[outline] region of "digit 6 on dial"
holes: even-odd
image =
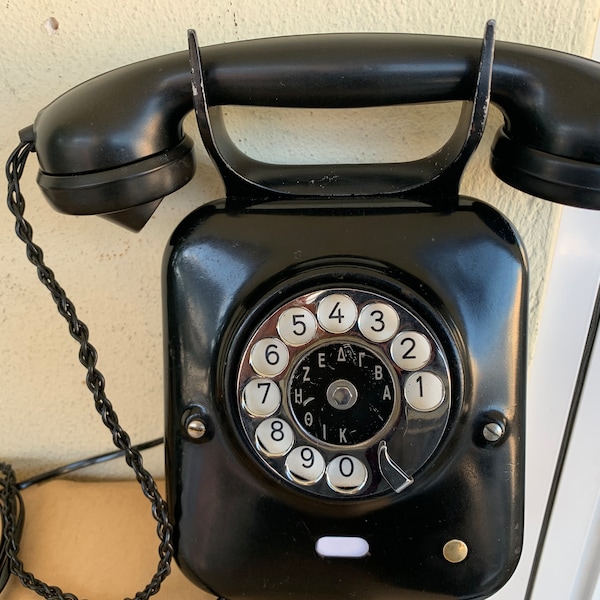
[[[250,356],[250,362],[253,368],[259,375],[267,376],[275,376],[280,374],[284,371],[288,364],[289,358],[289,352],[287,346],[280,340],[276,338],[265,338],[256,342],[251,351]]]

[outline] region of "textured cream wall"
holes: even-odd
[[[141,1],[115,0],[92,1],[4,0],[0,5],[3,33],[0,43],[0,154],[5,158],[17,142],[17,130],[31,123],[37,111],[66,89],[101,72],[137,60],[186,48],[186,28],[195,27],[203,44],[285,34],[354,31],[388,31],[480,36],[487,18],[498,20],[498,38],[544,46],[590,56],[599,12],[598,0],[452,0],[448,1],[374,0],[281,0]],[[35,186],[35,158],[27,168],[23,185],[37,242],[44,247],[48,261],[89,326],[92,340],[98,349],[109,395],[135,442],[162,435],[163,392],[160,271],[163,250],[174,225],[195,206],[222,195],[221,185],[202,148],[197,145],[198,169],[194,182],[165,201],[144,231],[136,236],[97,218],[74,218],[54,213]],[[0,212],[0,458],[12,461],[22,475],[109,449],[110,437],[101,425],[84,384],[84,373],[77,361],[77,349],[13,233],[13,225],[7,210]],[[453,105],[432,108],[380,109],[351,113],[319,115],[294,112],[229,111],[235,136],[249,153],[267,159],[290,158],[300,161],[401,159],[423,155],[438,147],[453,129],[457,110]],[[464,191],[502,207],[521,231],[530,255],[532,282],[532,325],[534,330],[558,211],[547,203],[517,193],[494,178],[487,165],[490,137],[501,119],[495,110],[489,131],[464,181]],[[159,474],[162,468],[161,451],[148,455],[148,464]],[[110,474],[128,473],[112,466]],[[188,130],[194,130],[194,120],[187,119]]]

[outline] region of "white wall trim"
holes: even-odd
[[[536,347],[529,374],[527,407],[525,541],[521,560],[514,576],[500,592],[492,597],[496,600],[512,600],[524,598],[531,571],[565,425],[586,339],[600,277],[600,253],[597,248],[600,235],[600,213],[565,207],[562,211],[557,239],[548,284],[545,303],[541,315]],[[545,551],[533,597],[546,600],[571,598],[570,593],[560,594],[555,584],[565,578],[565,570],[549,572],[546,568],[549,555]],[[579,485],[578,494],[596,496],[595,482],[588,480]],[[577,570],[579,555],[575,552],[566,552],[560,547],[562,560],[573,562],[569,570]],[[556,544],[553,532],[548,545]]]

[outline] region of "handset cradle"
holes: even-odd
[[[487,25],[478,68],[474,78],[472,98],[464,103],[458,124],[451,138],[440,150],[425,158],[408,163],[341,165],[273,165],[252,159],[239,150],[228,135],[220,106],[211,103],[202,58],[202,51],[197,42],[197,35],[192,29],[188,33],[194,107],[202,140],[225,184],[228,200],[232,208],[240,208],[248,202],[263,202],[292,196],[315,197],[330,197],[355,195],[402,198],[426,198],[440,208],[451,209],[458,194],[459,184],[463,170],[482,137],[489,108],[495,37],[495,24],[492,20]]]

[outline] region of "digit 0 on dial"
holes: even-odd
[[[331,497],[353,496],[358,497],[384,493],[399,493],[413,483],[413,477],[424,465],[440,443],[448,422],[451,402],[450,373],[447,357],[436,334],[408,305],[379,293],[354,288],[333,288],[319,290],[292,298],[266,316],[244,345],[237,377],[237,408],[247,440],[265,466],[290,484],[309,493]]]

